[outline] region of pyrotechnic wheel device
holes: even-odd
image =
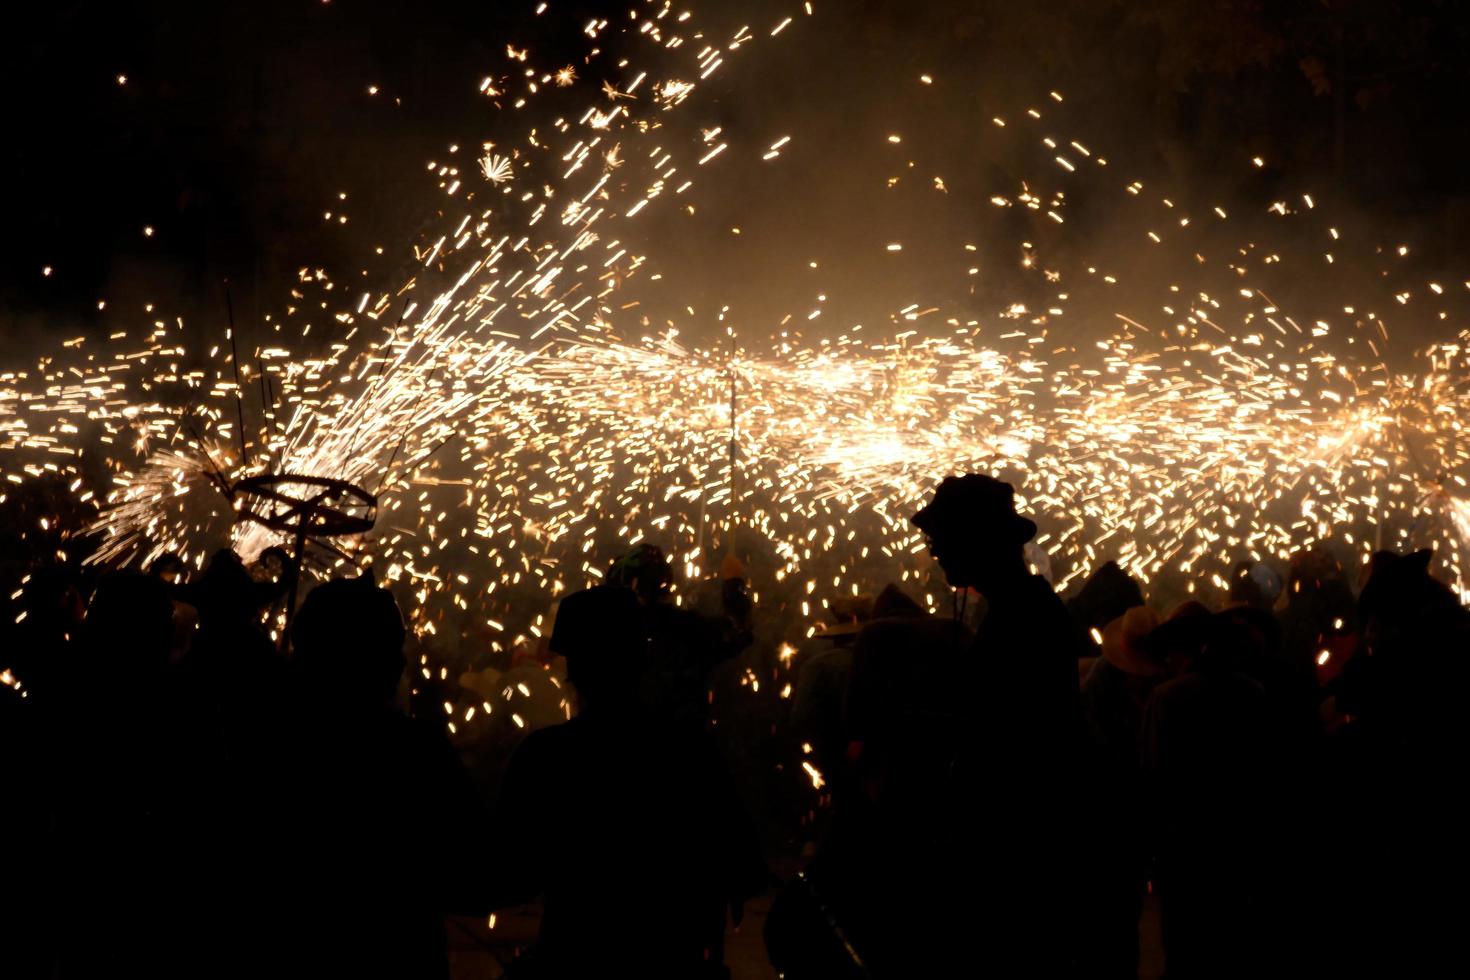
[[[306,543],[309,538],[329,538],[363,533],[375,527],[377,513],[377,495],[346,481],[326,477],[273,473],[251,476],[236,483],[231,492],[240,520],[253,522],[293,537],[295,543],[292,574],[281,641],[283,651],[287,644],[294,615]]]
[[[366,532],[375,525],[377,510],[377,496],[349,482],[325,477],[271,473],[249,477],[236,483],[232,492],[240,518],[301,539],[311,537],[336,537]]]

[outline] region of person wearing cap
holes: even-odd
[[[952,928],[970,944],[980,939],[979,962],[1002,975],[1056,975],[1068,969],[1076,898],[1069,824],[1083,736],[1077,674],[1078,638],[1065,606],[1045,579],[1028,572],[1023,548],[1037,533],[1037,524],[1016,512],[1013,486],[987,475],[971,474],[942,480],[930,503],[912,517],[953,588],[980,593],[987,609],[949,691],[963,698],[968,728],[957,740],[951,769],[956,825],[951,828],[959,875],[972,880],[950,883],[967,888],[973,899],[968,908],[952,909]]]

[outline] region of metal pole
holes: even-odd
[[[248,462],[246,456],[243,411],[237,345],[231,293],[227,281],[225,287],[231,349],[231,360],[234,379],[238,429],[237,438],[240,454],[240,463],[242,467]]]
[[[284,623],[280,643],[280,652],[286,653],[290,640],[290,631],[297,605],[299,590],[304,568],[304,553],[308,520],[308,514],[302,514],[299,519],[295,541],[294,570],[291,585],[288,592]]]
[[[269,433],[274,434],[277,429],[275,410],[275,402],[273,388],[257,348],[257,366],[261,391],[262,409],[269,424]],[[269,435],[267,441],[267,453],[269,453]]]
[[[735,356],[735,339],[733,329],[730,333],[731,347],[729,367],[730,401],[730,436],[728,446],[729,470],[730,517],[727,544],[727,555],[735,556],[735,539],[738,516],[737,504],[738,484],[736,472],[737,456],[737,414],[738,410],[737,377],[734,364]]]

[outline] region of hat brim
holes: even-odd
[[[1135,676],[1146,677],[1162,676],[1166,670],[1166,666],[1151,659],[1143,651],[1136,649],[1125,642],[1111,647],[1105,645],[1102,652],[1103,659],[1125,673]]]
[[[1167,620],[1138,640],[1136,645],[1149,656],[1162,656],[1171,651],[1198,646],[1206,640],[1213,625],[1215,615],[1206,613],[1187,615]]]
[[[937,510],[931,506],[920,510],[911,517],[911,523],[921,531],[931,536],[956,526],[961,520],[960,516],[948,510]],[[1019,543],[1024,543],[1034,538],[1039,530],[1034,521],[1016,514],[996,515],[996,520],[984,522],[1001,526],[1009,532],[1008,537]]]

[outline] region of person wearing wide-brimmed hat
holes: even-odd
[[[1015,511],[1014,489],[1010,484],[982,474],[971,474],[944,478],[931,501],[911,517],[912,523],[927,536],[931,553],[943,569],[950,584],[958,588],[974,588],[982,593],[1030,577],[1024,562],[1024,545],[1037,534],[1037,524]]]
[[[949,697],[959,700],[967,726],[957,740],[951,772],[958,819],[950,884],[967,888],[974,901],[951,911],[955,929],[968,946],[985,944],[976,956],[998,975],[1055,975],[1066,969],[1075,895],[1069,829],[1082,734],[1077,674],[1078,638],[1065,607],[1046,580],[1028,571],[1024,548],[1039,530],[1032,520],[1017,513],[1014,487],[989,475],[969,474],[942,480],[932,500],[912,517],[952,587],[981,594],[987,609],[957,676],[948,682]]]
[[[987,475],[969,474],[947,478],[939,485],[931,502],[912,517],[913,524],[928,538],[929,547],[953,587],[981,594],[988,606],[973,643],[970,664],[982,710],[977,713],[980,730],[990,742],[988,748],[1005,748],[991,761],[1025,778],[1045,778],[1045,766],[1074,751],[1081,729],[1076,676],[1077,637],[1063,603],[1044,578],[1028,572],[1023,546],[1038,533],[1035,522],[1017,513],[1013,486]]]
[[[1148,643],[1148,636],[1160,625],[1158,616],[1147,605],[1136,605],[1111,621],[1102,630],[1102,655],[1092,667],[1082,686],[1084,714],[1094,745],[1109,757],[1136,767],[1138,735],[1149,693],[1166,676],[1167,663],[1158,646]]]
[[[1299,975],[1287,965],[1287,932],[1300,919],[1281,920],[1279,912],[1294,872],[1274,840],[1272,823],[1284,799],[1273,773],[1283,748],[1273,736],[1268,694],[1248,670],[1264,656],[1265,639],[1247,608],[1232,608],[1216,613],[1186,605],[1145,639],[1143,644],[1170,665],[1170,676],[1154,688],[1144,712],[1140,741],[1142,772],[1154,840],[1152,881],[1160,902],[1163,947],[1170,977],[1234,977],[1258,975],[1266,962],[1280,969],[1276,975]]]

